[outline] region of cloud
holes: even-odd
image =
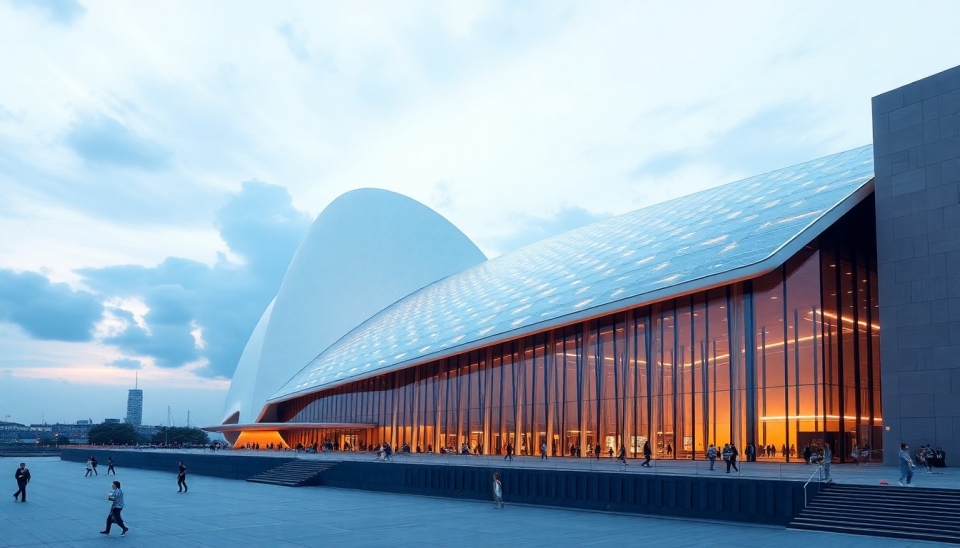
[[[826,124],[827,114],[814,104],[801,102],[775,104],[760,110],[715,138],[710,150],[710,160],[717,165],[733,170],[738,170],[746,175],[760,174],[836,152],[830,141],[835,135],[823,134],[822,129]]]
[[[140,360],[125,358],[117,359],[107,363],[108,366],[128,370],[139,370],[143,369],[143,364]]]
[[[16,115],[7,108],[0,104],[0,122],[18,122],[22,121],[22,117]]]
[[[254,180],[244,182],[239,193],[230,197],[224,207],[217,212],[217,224],[221,236],[232,251],[244,257],[254,273],[267,279],[280,279],[285,272],[290,260],[312,221],[309,215],[293,208],[291,195],[285,188]]]
[[[630,175],[633,178],[650,177],[658,177],[670,174],[689,165],[695,155],[693,150],[683,150],[669,151],[655,154],[647,158],[639,165],[634,169]]]
[[[141,363],[146,359],[158,367],[170,369],[190,365],[197,374],[209,377],[231,377],[249,335],[263,311],[278,290],[288,264],[312,221],[309,215],[293,207],[290,195],[283,187],[249,180],[215,214],[221,238],[242,263],[230,262],[222,253],[213,265],[179,257],[168,257],[156,266],[124,265],[76,270],[87,291],[73,291],[65,284],[53,284],[40,273],[0,270],[0,320],[16,324],[35,339],[67,341],[92,341],[109,346]],[[133,363],[114,360],[109,365],[124,368],[135,368]]]
[[[116,347],[122,351],[138,355],[152,357],[157,366],[168,368],[177,368],[189,363],[196,361],[199,357],[192,335],[178,323],[148,323],[149,329],[128,322],[126,329],[116,335],[104,338],[103,342]],[[153,319],[148,312],[147,318],[148,322]],[[132,316],[127,319],[132,320]]]
[[[86,10],[80,3],[75,0],[13,0],[12,4],[23,9],[35,9],[44,12],[48,20],[55,23],[67,26],[71,25],[84,14]]]
[[[802,103],[772,105],[762,109],[729,128],[712,134],[704,143],[691,147],[661,152],[647,157],[628,174],[631,179],[658,178],[673,174],[694,165],[709,165],[726,171],[748,175],[763,173],[835,152],[825,140],[830,136],[814,135],[824,124],[824,114],[811,105]],[[700,110],[699,106],[691,110]]]
[[[233,252],[245,261],[241,264],[231,263],[223,255],[213,266],[182,258],[170,257],[155,267],[126,265],[80,270],[86,285],[111,299],[134,299],[147,309],[140,324],[132,311],[121,309],[111,311],[123,328],[105,336],[102,342],[117,347],[122,353],[151,358],[158,367],[176,368],[193,363],[203,363],[196,371],[203,376],[231,376],[248,337],[267,304],[276,293],[290,260],[311,222],[310,216],[294,208],[289,194],[284,188],[257,181],[244,182],[240,191],[232,195],[216,214],[221,236]]]
[[[511,224],[520,227],[519,230],[508,235],[495,240],[494,243],[500,252],[505,253],[542,240],[610,217],[610,215],[604,213],[596,214],[578,206],[570,206],[559,210],[555,215],[546,218],[536,217],[526,214],[516,215]]]
[[[40,274],[29,272],[18,273],[5,269],[0,269],[0,320],[16,324],[34,338],[43,340],[82,341],[92,340],[95,324],[102,318],[104,309],[102,302],[96,295],[85,291],[74,291],[67,284],[51,282]]]
[[[71,127],[65,138],[65,143],[85,161],[95,164],[106,164],[125,167],[132,167],[150,170],[157,170],[169,166],[171,153],[159,145],[139,135],[112,117],[100,115],[83,117]]]
[[[302,62],[309,62],[310,56],[305,46],[306,36],[302,33],[298,33],[290,22],[283,22],[277,29],[279,34],[284,37],[286,45],[295,58]]]
[[[435,209],[444,209],[449,208],[454,205],[453,192],[450,182],[445,180],[440,180],[434,184],[431,196],[431,202]]]

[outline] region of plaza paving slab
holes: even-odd
[[[121,538],[116,527],[110,537],[100,535],[110,503],[105,499],[114,476],[84,477],[85,465],[48,457],[26,459],[34,479],[29,485],[28,503],[13,502],[13,473],[19,459],[0,458],[0,472],[9,491],[0,507],[0,547],[98,547],[121,546],[166,547],[254,546],[275,547],[344,545],[349,546],[501,546],[507,544],[531,546],[634,546],[639,544],[659,546],[738,546],[761,545],[822,546],[842,544],[865,544],[876,546],[936,546],[932,543],[787,530],[783,528],[510,505],[497,511],[488,503],[316,487],[292,488],[192,475],[188,477],[189,493],[177,493],[175,468],[168,473],[119,467],[116,479],[123,483],[126,506],[123,515],[131,532]]]

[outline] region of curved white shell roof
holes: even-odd
[[[486,257],[464,234],[439,214],[412,199],[385,190],[361,189],[346,193],[335,200],[318,216],[293,257],[276,297],[261,319],[242,355],[228,396],[225,417],[230,417],[239,407],[241,424],[271,418],[260,416],[267,398],[322,351],[364,321],[398,300],[436,281],[485,261]]]
[[[262,407],[254,409],[253,395],[254,396],[264,337],[269,324],[275,300],[267,306],[246,344],[236,367],[228,393],[225,401],[223,422],[229,421],[236,412],[240,417],[252,420],[258,415]]]
[[[643,304],[761,274],[781,264],[872,191],[873,164],[872,147],[868,146],[729,184],[625,214],[544,240],[461,272],[410,295],[370,319],[318,356],[271,397],[272,402],[446,355],[618,309]]]

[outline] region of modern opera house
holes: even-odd
[[[308,445],[328,440],[340,451],[386,442],[424,453],[466,446],[472,453],[503,454],[510,443],[518,454],[536,454],[543,443],[551,456],[591,455],[598,444],[605,455],[622,447],[634,458],[648,440],[657,458],[702,459],[709,444],[757,445],[759,459],[795,460],[803,446],[830,444],[841,461],[855,453],[881,460],[902,440],[953,448],[960,439],[960,411],[940,408],[941,393],[960,401],[960,371],[954,363],[960,334],[960,246],[960,66],[874,98],[874,144],[717,187],[572,230],[489,260],[463,233],[438,214],[411,199],[383,190],[359,189],[339,197],[319,215],[292,260],[277,296],[264,312],[241,356],[227,399],[223,424],[208,429],[223,432],[230,441]],[[925,128],[932,120],[939,130],[934,139]],[[935,363],[940,355],[952,355],[950,364]]]

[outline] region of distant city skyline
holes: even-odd
[[[135,391],[140,392],[140,422],[133,424],[158,426],[167,424],[167,405],[158,403],[151,408],[145,421],[142,407],[144,390],[131,388],[125,390],[113,387],[105,387],[101,392],[104,396],[93,402],[87,404],[88,408],[99,410],[99,413],[77,413],[54,406],[49,409],[43,409],[38,413],[29,413],[17,406],[25,399],[15,394],[11,394],[4,401],[0,401],[0,416],[4,422],[10,422],[28,425],[43,424],[75,424],[79,421],[92,420],[95,425],[111,419],[128,422],[131,402],[131,393]],[[186,426],[191,410],[182,399],[173,398],[182,405],[170,405],[170,419],[173,426]],[[58,382],[50,383],[51,389],[69,391],[70,387]],[[148,388],[147,395],[151,393]]]

